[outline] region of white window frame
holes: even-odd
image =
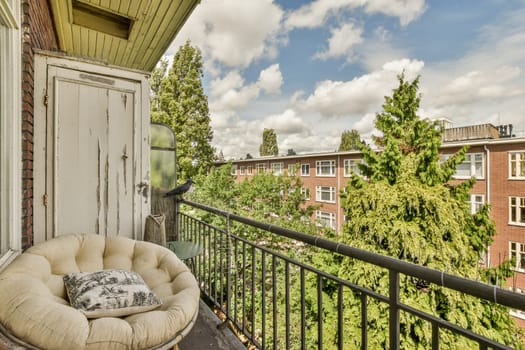
[[[22,99],[21,76],[21,33],[20,26],[21,10],[20,0],[0,0],[0,269],[9,263],[21,251],[22,229],[21,225],[22,211],[22,203],[21,180],[22,176],[21,129],[21,103]]]
[[[237,165],[232,165],[231,168],[231,175],[235,176],[237,172]]]
[[[239,166],[239,175],[245,175],[245,166]]]
[[[305,200],[310,200],[311,198],[311,196],[310,191],[308,187],[302,187],[301,189],[301,193],[304,197]]]
[[[291,163],[293,164],[288,164],[287,171],[289,176],[295,176],[297,172],[297,168],[295,163]]]
[[[456,173],[454,174],[454,178],[459,179],[469,179],[474,176],[477,179],[484,179],[484,174],[485,158],[483,153],[478,152],[476,153],[469,153],[465,154],[465,158],[463,162],[457,165],[456,169]],[[457,167],[461,165],[469,165],[470,169],[469,171],[469,175],[458,175]],[[481,174],[479,175],[476,174],[476,166],[477,162],[476,160],[476,156],[481,156]],[[446,159],[452,155],[447,155],[449,156],[444,158]]]
[[[252,165],[248,165],[246,168],[246,174],[248,175],[252,175],[253,173],[253,169]]]
[[[316,186],[316,200],[317,202],[336,203],[336,188],[332,186]],[[328,195],[329,199],[323,199],[323,194]]]
[[[511,309],[510,311],[510,315],[514,317],[521,318],[519,319],[525,320],[525,311],[516,309]],[[513,292],[521,294],[525,294],[525,291],[519,288],[517,288],[509,287],[509,290],[513,291]]]
[[[521,163],[525,163],[525,151],[509,151],[508,153],[509,167],[508,165],[509,171],[509,179],[514,179],[525,180],[525,168],[522,173],[520,170],[519,164]],[[515,163],[516,176],[512,174],[513,163]],[[515,159],[511,159],[514,157],[515,155]]]
[[[360,159],[344,159],[344,177],[351,177],[352,175],[352,171],[351,173],[352,169],[357,175],[362,176],[361,170],[358,166],[357,164],[362,163],[364,162]]]
[[[284,166],[283,162],[272,162],[271,165],[272,174],[276,176],[278,176],[283,175],[284,171]]]
[[[521,212],[520,208],[525,208],[525,197],[511,196],[509,198],[509,225],[525,226],[525,214],[524,212],[522,216],[522,210]],[[513,222],[512,216],[513,218],[513,210],[516,218]],[[514,205],[513,203],[513,199],[515,203]]]
[[[471,194],[470,197],[470,209],[472,214],[474,214],[478,212],[480,207],[481,206],[485,204],[485,196],[482,194]]]
[[[328,212],[324,212],[320,210],[316,211],[316,220],[319,226],[328,227],[329,227],[335,230],[336,228],[336,217],[335,213]]]
[[[321,161],[316,161],[316,176],[321,177],[335,177],[335,160],[319,160]],[[329,168],[329,172],[324,174],[322,170],[326,168],[327,167]]]
[[[301,164],[301,176],[310,176],[310,164],[306,163],[305,164]]]
[[[257,163],[256,166],[256,172],[257,174],[261,173],[265,173],[266,171],[266,164],[264,163]]]
[[[516,259],[515,266],[511,267],[514,270],[520,272],[525,272],[525,260],[523,265],[519,263],[524,259],[525,259],[525,243],[523,242],[509,241],[509,259],[512,259],[515,255]]]

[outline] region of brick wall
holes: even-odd
[[[305,201],[305,205],[320,205],[319,211],[335,214],[336,224],[336,231],[340,232],[344,219],[344,213],[341,207],[340,197],[339,193],[346,185],[350,178],[344,176],[344,160],[349,159],[360,159],[360,155],[356,153],[348,153],[350,154],[330,155],[316,155],[289,157],[274,159],[255,159],[252,161],[246,161],[234,162],[233,164],[237,165],[236,176],[236,180],[239,182],[251,177],[246,172],[248,166],[252,167],[253,175],[257,174],[257,164],[265,164],[267,173],[272,171],[272,163],[283,163],[283,168],[286,173],[289,165],[297,165],[296,171],[295,175],[299,176],[304,188],[308,188],[310,192],[310,199]],[[316,201],[316,186],[322,186],[335,187],[335,203],[323,202]],[[335,161],[336,171],[335,176],[317,176],[316,171],[316,161]],[[301,176],[301,165],[307,164],[311,167],[309,176]],[[245,166],[245,171],[245,175],[240,175],[239,170],[241,166]]]
[[[33,147],[34,93],[34,48],[38,49],[54,51],[58,50],[58,42],[49,7],[47,0],[22,0],[22,12],[23,16],[22,23],[23,34],[22,41],[23,48],[22,57],[22,159],[23,166],[22,181],[22,246],[24,250],[33,244]]]

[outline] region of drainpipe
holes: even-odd
[[[485,176],[486,182],[486,203],[490,204],[490,151],[485,143],[484,148],[486,155],[487,160],[486,163],[486,178]],[[487,256],[486,267],[490,267],[490,247],[491,246],[487,245],[487,250],[486,254]]]

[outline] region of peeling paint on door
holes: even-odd
[[[115,195],[117,203],[116,208],[117,206],[116,215],[116,230],[115,234],[120,236],[120,175],[121,174],[117,173],[115,190],[116,191]]]
[[[123,150],[122,161],[123,159],[123,172],[124,190],[124,191],[127,196],[127,161],[128,157],[127,152],[127,144],[125,144]]]
[[[95,226],[95,230],[96,234],[100,234],[100,222],[101,200],[100,192],[101,188],[101,181],[100,177],[101,169],[101,153],[100,140],[101,139],[97,138],[97,143],[98,147],[97,152],[97,186],[96,188],[97,206],[96,221]]]
[[[120,235],[136,238],[142,233],[137,231],[137,220],[142,223],[142,206],[149,193],[148,183],[142,180],[142,157],[140,153],[145,147],[141,146],[142,135],[139,128],[143,125],[134,100],[140,91],[140,85],[126,80],[114,79],[115,83],[111,86],[103,85],[105,77],[93,79],[94,75],[90,75],[86,82],[74,80],[80,76],[76,72],[60,68],[54,68],[55,98],[51,101],[56,101],[52,128],[56,131],[54,153],[49,154],[49,161],[54,170],[55,178],[53,182],[53,201],[54,221],[51,229],[55,234],[74,233],[87,233],[91,232],[107,236]],[[140,188],[138,192],[127,189],[136,187]]]

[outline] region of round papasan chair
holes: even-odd
[[[0,328],[13,343],[29,349],[71,350],[80,349],[167,349],[173,347],[189,332],[196,320],[199,304],[199,290],[197,282],[185,264],[169,249],[155,244],[121,237],[106,237],[98,235],[71,234],[61,236],[33,246],[14,260],[0,275]],[[70,273],[103,271],[114,269],[136,272],[163,304],[155,309],[126,316],[89,318],[83,313],[70,305],[63,278]]]

